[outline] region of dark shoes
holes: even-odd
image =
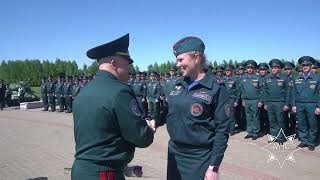
[[[48,109],[43,109],[45,110],[41,110],[44,111],[48,111]]]
[[[257,140],[258,138],[258,136],[254,136],[253,135],[252,140]]]
[[[243,138],[246,139],[248,139],[254,137],[251,135],[247,135]]]
[[[311,145],[309,147],[308,145],[308,150],[313,151],[315,150],[315,146]]]
[[[231,131],[230,134],[230,136],[233,136],[237,133],[235,131]]]
[[[301,148],[308,147],[308,145],[303,143],[301,143],[297,146]]]

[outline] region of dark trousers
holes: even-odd
[[[47,111],[49,107],[48,101],[48,97],[47,94],[43,93],[42,94],[42,99],[44,107],[44,110]]]
[[[159,102],[156,102],[157,99],[155,98],[148,98],[148,106],[149,114],[151,119],[157,119],[155,118],[159,117],[160,113],[160,106]]]
[[[259,136],[258,135],[260,131],[260,123],[259,118],[260,110],[257,106],[258,102],[258,100],[244,100],[245,104],[245,109],[247,124],[247,129],[248,135],[257,136]]]
[[[247,127],[246,122],[245,107],[242,106],[242,101],[241,99],[238,103],[238,105],[235,109],[236,122],[238,125],[238,129],[244,131],[245,131]]]
[[[4,108],[5,104],[5,97],[0,97],[0,109],[2,110]]]
[[[71,95],[66,95],[66,99],[65,97],[66,101],[67,112],[72,112],[72,103],[73,99]]]
[[[56,108],[56,105],[55,98],[54,94],[49,94],[48,96],[49,100],[49,104],[52,112],[54,112]]]
[[[297,113],[296,118],[297,116],[298,122],[298,126],[299,138],[302,143],[309,145],[315,145],[318,131],[318,126],[317,117],[315,114],[315,110],[317,106],[317,103],[296,103]]]
[[[235,130],[236,120],[237,122],[236,113],[236,107],[235,109],[234,104],[236,100],[231,98],[229,100],[230,105],[229,106],[230,125],[230,132],[234,132]]]
[[[285,117],[286,113],[283,110],[283,108],[285,104],[285,102],[267,102],[268,111],[267,109],[269,120],[270,134],[275,137],[277,137],[278,133],[279,135],[277,139],[279,142],[283,142],[285,139],[285,138],[282,132],[280,134],[280,129],[281,129],[285,132],[286,125],[285,122]]]

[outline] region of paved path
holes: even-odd
[[[50,180],[70,180],[70,171],[63,169],[71,167],[73,161],[74,147],[72,114],[43,112],[39,109],[25,111],[11,108],[0,112],[0,180],[21,180],[45,177]],[[258,180],[269,180],[274,179],[278,180],[313,179],[319,179],[320,175],[320,150],[318,146],[314,152],[303,149],[299,149],[294,154],[294,158],[295,162],[286,161],[281,169],[277,161],[267,162],[269,157],[268,152],[263,150],[262,147],[266,146],[266,136],[255,141],[248,140],[244,140],[245,133],[240,133],[230,139],[229,144],[221,169],[221,175],[220,179],[241,180],[247,179]],[[130,165],[142,165],[144,172],[143,178],[126,178],[130,179],[164,180],[166,176],[166,156],[168,136],[165,127],[160,127],[157,132],[155,140],[153,145],[146,149],[137,149],[135,158]],[[279,159],[281,163],[285,156],[296,149],[289,146],[282,150],[278,150],[282,147],[271,146],[266,148],[270,151]]]

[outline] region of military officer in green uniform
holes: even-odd
[[[41,95],[44,107],[43,111],[48,111],[49,106],[48,102],[48,98],[47,85],[45,77],[42,77],[41,79],[41,83],[40,87],[41,91]]]
[[[246,107],[242,106],[242,102],[241,93],[239,89],[238,88],[239,97],[237,106],[235,110],[236,115],[238,124],[238,130],[246,131],[246,121],[245,112],[245,108]],[[245,68],[244,63],[240,63],[239,65],[238,63],[237,73],[237,77],[236,75],[237,82],[236,86],[239,88],[242,80],[245,76]]]
[[[51,74],[48,79],[47,86],[47,90],[49,102],[50,107],[52,112],[54,112],[56,109],[55,94],[54,95],[55,91],[55,84],[52,78],[53,78]]]
[[[312,65],[312,70],[310,71],[314,74],[318,74],[318,70],[320,67],[320,62],[318,61],[314,61],[316,62]]]
[[[217,66],[215,70],[215,75],[216,73],[217,78],[222,80],[224,75],[225,68],[223,66],[219,65],[220,66]]]
[[[97,71],[95,79],[90,82],[87,86],[83,88],[73,102],[74,134],[76,146],[75,158],[72,169],[72,180],[100,180],[98,179],[124,180],[123,172],[123,168],[133,159],[135,147],[148,147],[153,141],[154,133],[153,129],[149,127],[147,122],[142,117],[142,113],[133,91],[127,84],[129,77],[129,66],[133,61],[130,57],[128,52],[129,40],[129,34],[111,42],[91,49],[87,52],[87,56],[92,59],[96,59],[99,65],[99,70]]]
[[[72,94],[73,84],[72,80],[73,80],[72,76],[68,76],[67,81],[64,87],[64,95],[66,102],[66,113],[71,113],[72,111]]]
[[[285,114],[286,122],[285,120],[286,126],[286,133],[287,135],[291,135],[296,134],[296,138],[298,135],[296,119],[296,114],[291,111],[292,107],[292,100],[291,102],[293,83],[294,85],[294,78],[293,71],[295,68],[295,67],[294,63],[290,62],[284,62],[284,73],[286,76],[288,80],[289,85],[290,97],[289,106],[290,110],[287,112],[285,112],[286,116]]]
[[[160,106],[159,102],[161,93],[161,87],[159,82],[156,78],[157,74],[154,70],[150,74],[150,79],[147,85],[147,91],[146,95],[148,106],[149,114],[149,118],[152,119],[159,117],[160,113]]]
[[[58,81],[55,86],[55,98],[56,98],[59,105],[59,112],[63,112],[64,110],[63,101],[62,96],[63,98],[63,88],[64,86],[63,77],[61,74],[59,78],[58,76]]]
[[[247,74],[241,81],[239,90],[241,91],[242,104],[245,108],[246,117],[247,131],[248,134],[244,137],[247,139],[252,138],[252,140],[256,140],[258,138],[260,130],[259,111],[260,113],[259,108],[263,107],[262,106],[261,99],[261,90],[263,85],[261,80],[260,77],[255,75],[254,72],[255,68],[257,67],[257,63],[253,60],[250,60],[246,61],[245,65],[247,69]]]
[[[72,87],[72,99],[73,101],[78,94],[79,94],[81,87],[80,86],[80,82],[78,78],[75,78],[74,81],[74,85]]]
[[[137,72],[135,78],[135,79],[131,84],[131,86],[136,96],[138,102],[141,108],[143,107],[143,103],[146,102],[146,87],[144,83],[141,79],[142,72],[141,74],[141,72]]]
[[[283,63],[278,59],[273,59],[268,63],[272,69],[271,74],[265,77],[264,81],[265,80],[262,93],[262,102],[264,103],[264,107],[267,111],[269,119],[270,134],[274,137],[277,137],[277,142],[282,145],[285,140],[285,138],[280,131],[282,128],[284,132],[286,127],[285,122],[285,112],[289,112],[289,105],[290,97],[289,82],[286,76],[280,75],[280,72],[283,67]]]
[[[298,62],[302,67],[302,74],[295,77],[292,92],[292,111],[296,113],[296,116],[298,120],[298,124],[299,138],[301,142],[298,146],[301,147],[308,147],[309,151],[314,151],[315,149],[317,133],[318,133],[317,115],[320,115],[320,81],[319,76],[311,73],[311,68],[313,63],[315,63],[315,59],[309,56],[304,56],[299,58]]]
[[[230,127],[230,134],[231,136],[235,135],[236,131],[236,124],[239,124],[236,119],[236,114],[235,109],[238,105],[237,98],[239,95],[237,79],[233,74],[234,70],[235,69],[233,65],[229,64],[231,65],[227,65],[225,71],[226,75],[223,79],[225,85],[229,96],[229,103],[230,103],[229,107]]]
[[[260,109],[260,118],[259,116],[260,122],[261,130],[263,134],[268,134],[269,132],[269,127],[268,112],[264,109],[264,103]],[[266,81],[266,78],[268,74],[269,67],[267,63],[261,63],[258,65],[259,75],[259,76],[262,82],[262,86],[264,86]]]
[[[166,123],[168,132],[170,137],[168,148],[167,180],[216,180],[220,177],[218,171],[226,149],[229,136],[229,120],[227,115],[229,111],[229,106],[227,90],[224,84],[220,85],[211,72],[207,71],[207,73],[204,71],[206,62],[204,52],[205,46],[201,39],[194,37],[185,37],[177,42],[173,48],[177,63],[177,67],[181,69],[182,78],[177,80],[175,84],[175,88],[171,90],[168,97],[168,112],[166,118],[156,119],[155,122],[156,126]]]

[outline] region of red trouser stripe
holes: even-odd
[[[114,172],[109,172],[108,175],[108,180],[114,180],[114,176],[115,176]]]
[[[106,175],[108,174],[105,172],[100,172],[100,180],[108,180],[106,178],[108,177]]]

